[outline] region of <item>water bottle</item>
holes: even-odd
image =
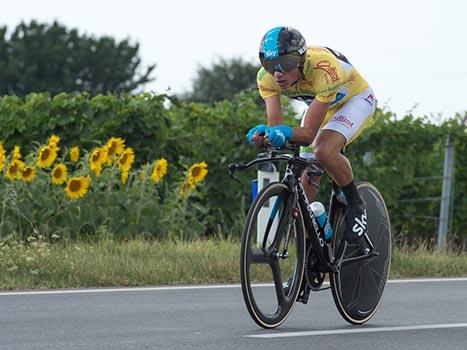
[[[327,216],[324,205],[320,202],[316,201],[310,204],[310,207],[317,221],[319,226],[323,229],[325,238],[326,241],[330,241],[333,235],[333,231],[332,228],[327,219]]]

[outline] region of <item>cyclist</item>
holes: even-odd
[[[365,127],[371,123],[376,108],[374,95],[371,88],[344,55],[327,47],[313,46],[306,46],[305,40],[299,31],[290,27],[277,27],[268,31],[261,40],[259,55],[262,66],[257,75],[258,89],[266,104],[267,125],[260,124],[250,130],[247,135],[248,142],[259,146],[264,140],[269,141],[274,147],[282,147],[287,140],[309,143],[313,145],[314,154],[329,175],[341,188],[347,202],[348,207],[346,240],[351,243],[360,243],[360,239],[367,230],[367,216],[365,204],[358,192],[354,180],[350,162],[341,152],[342,148],[356,139]],[[304,102],[308,105],[300,127],[291,127],[283,124],[283,117],[280,98],[281,94]],[[317,192],[317,179],[309,179],[305,171],[301,181],[310,202],[314,200]]]

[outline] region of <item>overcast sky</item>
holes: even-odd
[[[189,90],[199,65],[208,67],[219,57],[227,58],[240,57],[256,63],[260,38],[271,27],[286,25],[299,29],[310,44],[328,46],[344,53],[373,87],[380,104],[401,115],[412,109],[415,115],[442,115],[446,118],[467,110],[467,95],[465,88],[467,77],[467,28],[465,17],[467,13],[467,2],[460,0],[381,0],[336,0],[332,1],[294,0],[233,0],[229,1],[215,0],[168,0],[162,1],[150,0],[81,0],[77,1],[55,0],[0,0],[0,25],[5,25],[11,30],[22,21],[36,20],[51,23],[54,19],[67,26],[79,29],[80,33],[97,36],[109,35],[119,39],[129,38],[140,43],[140,54],[145,65],[156,63],[155,80],[144,89],[163,93],[169,88],[176,93]]]

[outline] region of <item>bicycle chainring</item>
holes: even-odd
[[[325,278],[325,273],[320,271],[318,264],[318,259],[312,248],[310,244],[306,255],[305,268],[305,275],[306,281],[312,291],[320,290]]]

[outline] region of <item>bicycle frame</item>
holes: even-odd
[[[287,162],[285,174],[281,182],[285,184],[294,195],[292,211],[296,203],[300,206],[309,243],[318,260],[319,272],[337,272],[343,262],[352,262],[370,258],[379,254],[374,251],[374,246],[367,235],[364,235],[370,249],[367,254],[351,258],[343,259],[344,252],[346,244],[344,237],[338,242],[339,248],[336,254],[334,254],[331,245],[324,238],[324,232],[319,226],[315,217],[312,211],[303,186],[300,179],[303,172],[306,168],[314,176],[320,176],[324,174],[324,171],[317,160],[309,160],[299,157],[299,146],[285,147],[285,149],[294,152],[293,156],[290,154],[279,153],[277,149],[273,149],[267,148],[270,152],[268,157],[257,158],[246,164],[230,164],[229,169],[231,177],[239,181],[239,179],[233,174],[237,171],[242,171],[262,162],[283,161]],[[336,197],[340,190],[337,184],[333,180],[328,216],[331,226],[335,227],[337,210],[347,207]],[[279,258],[286,258],[287,252],[277,252]]]

